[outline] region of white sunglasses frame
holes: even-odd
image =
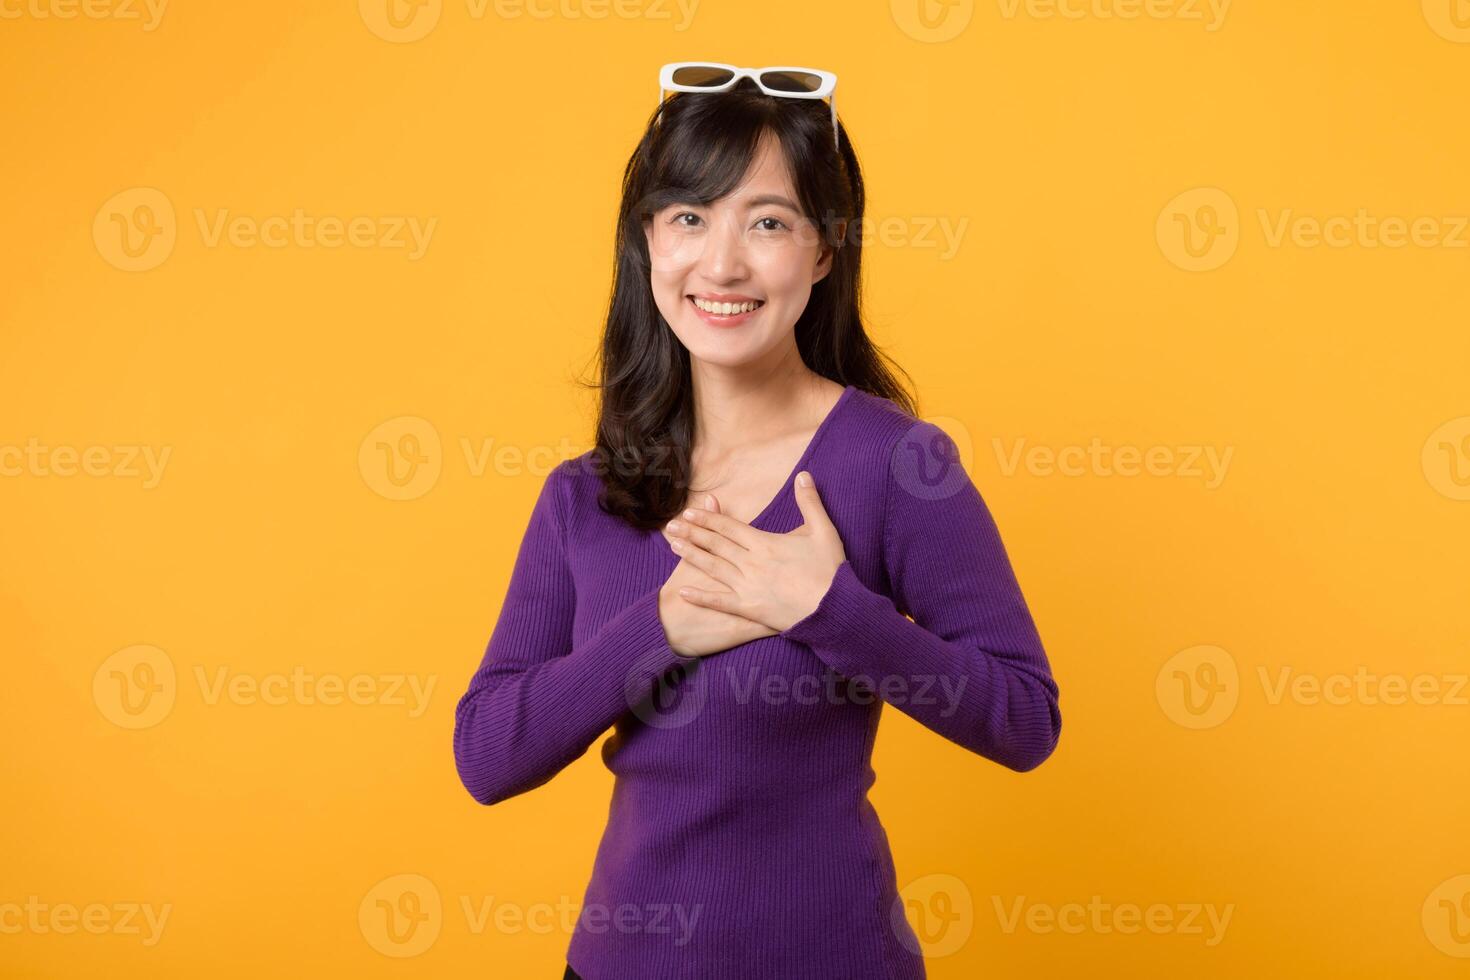
[[[834,143],[840,154],[840,144],[835,103],[835,87],[838,79],[834,73],[814,68],[795,66],[781,66],[757,68],[745,68],[714,62],[693,61],[664,64],[660,71],[660,84],[659,101],[662,106],[666,91],[702,93],[716,93],[730,91],[741,78],[749,78],[766,94],[774,96],[807,99],[830,98]],[[797,71],[809,73],[820,78],[821,84],[817,90],[810,92],[795,92],[770,88],[759,79],[763,72]],[[730,80],[716,85],[685,85],[674,82],[674,75],[680,68],[703,67],[726,70],[732,73]]]

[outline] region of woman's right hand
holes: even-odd
[[[700,657],[719,652],[762,637],[775,635],[776,631],[764,625],[737,615],[707,608],[687,601],[678,594],[678,589],[689,586],[711,591],[729,591],[727,587],[682,559],[659,590],[659,612],[670,647],[682,656]],[[706,509],[719,512],[718,502],[710,495],[706,495],[711,503]]]

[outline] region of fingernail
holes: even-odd
[[[804,487],[809,487],[813,485],[812,478],[808,472],[804,471],[799,473],[797,479],[797,485]]]
[[[715,506],[715,501],[712,495],[707,495],[706,500],[706,509],[710,510],[714,510]]]
[[[683,513],[684,518],[692,519],[696,516],[694,509],[686,509]]]
[[[691,593],[691,589],[687,587],[681,587],[678,591],[679,596],[688,597]]]
[[[669,521],[666,526],[667,529],[672,532],[678,531],[682,528],[682,524],[676,519]]]

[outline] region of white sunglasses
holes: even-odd
[[[695,62],[677,62],[663,65],[660,72],[660,104],[664,101],[665,91],[710,93],[730,91],[740,78],[751,78],[765,95],[809,99],[830,98],[835,144],[840,152],[835,103],[836,75],[830,72],[802,67],[743,68],[719,63]]]

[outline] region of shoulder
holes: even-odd
[[[846,408],[846,428],[850,437],[856,436],[858,442],[871,446],[891,446],[917,419],[892,400],[859,388],[854,388]]]
[[[882,466],[881,473],[896,477],[895,467],[900,468],[917,453],[944,455],[955,443],[937,424],[916,417],[891,399],[856,388],[852,394],[842,432],[843,451],[859,458],[865,466]]]
[[[572,504],[579,493],[585,491],[589,478],[596,479],[593,462],[596,457],[595,450],[589,450],[576,456],[561,460],[551,469],[546,478],[546,492],[555,498],[558,507],[564,514]]]
[[[963,495],[973,484],[962,462],[960,449],[954,438],[936,423],[916,417],[888,398],[857,390],[851,407],[847,452],[853,456],[856,472],[864,474],[863,482],[882,496],[885,512],[895,508],[902,510],[908,504],[933,504]]]
[[[607,466],[605,454],[594,447],[580,454],[563,460],[554,467],[547,477],[548,491],[555,496],[563,527],[569,530],[579,527],[589,520],[596,520],[602,513],[600,501],[604,490],[603,474]]]
[[[551,513],[559,527],[564,531],[575,525],[580,511],[588,500],[595,502],[602,485],[596,463],[598,455],[595,449],[556,462],[544,476],[536,506]]]

